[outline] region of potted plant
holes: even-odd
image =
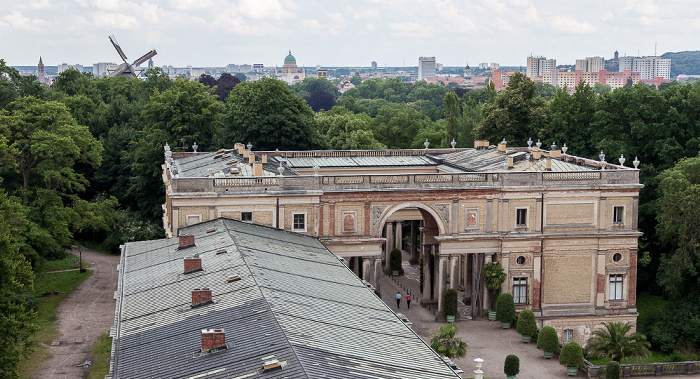
[[[611,361],[606,365],[606,369],[605,378],[608,379],[620,379],[621,377],[621,368],[619,363],[615,361]]]
[[[457,299],[458,295],[457,291],[453,289],[448,289],[443,293],[444,309],[444,313],[448,322],[453,324],[458,308]]]
[[[516,316],[515,308],[512,296],[508,293],[504,293],[499,296],[497,302],[497,313],[496,317],[498,321],[501,321],[503,329],[509,329]]]
[[[522,335],[522,341],[525,343],[530,343],[532,336],[537,335],[537,327],[534,313],[530,309],[526,309],[520,312],[520,316],[517,320],[516,327],[516,331]]]
[[[489,317],[489,320],[496,320],[496,298],[499,296],[502,284],[505,280],[507,275],[498,261],[483,264],[482,273],[485,287],[487,288],[491,307],[488,313]]]
[[[391,252],[391,260],[390,265],[392,270],[392,274],[395,276],[399,276],[402,266],[402,261],[401,263],[402,255],[400,250],[395,248]]]
[[[551,359],[554,355],[558,348],[559,344],[558,334],[555,329],[551,326],[544,326],[540,331],[537,340],[537,349],[543,350],[545,359]]]
[[[433,333],[433,337],[430,341],[430,347],[441,356],[445,356],[451,359],[457,357],[457,358],[466,356],[468,345],[459,337],[455,337],[458,330],[453,324],[446,324],[440,328],[439,333]]]
[[[517,374],[519,373],[519,357],[515,355],[511,354],[506,357],[504,364],[504,372],[507,376],[507,379],[515,379]]]
[[[559,358],[560,364],[567,367],[567,372],[569,376],[574,376],[577,374],[579,366],[583,365],[583,350],[581,346],[576,341],[566,342],[562,348]]]

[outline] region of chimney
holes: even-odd
[[[484,149],[488,148],[489,144],[489,141],[487,140],[475,140],[474,143],[474,148],[478,150]]]
[[[179,237],[179,244],[178,249],[182,249],[190,247],[195,246],[194,234],[180,234]]]
[[[505,154],[507,150],[507,143],[505,139],[505,138],[497,145],[499,153],[501,153]]]
[[[226,346],[225,333],[224,329],[201,329],[201,352],[207,352],[219,348]]]
[[[240,143],[236,143],[234,146],[237,150],[240,155],[242,155],[244,154],[245,146],[244,144]]]
[[[558,149],[554,149],[556,150],[551,150],[549,155],[553,158],[561,158],[561,155],[562,151]]]
[[[509,169],[514,168],[514,157],[512,156],[508,156],[507,159],[508,167]]]
[[[201,259],[198,254],[194,256],[186,257],[184,259],[184,273],[186,274],[198,271],[202,271]]]
[[[262,154],[262,163],[268,163],[268,158],[266,154]]]
[[[212,290],[209,288],[197,288],[192,290],[192,300],[191,307],[195,307],[207,304],[212,302]]]
[[[535,160],[535,161],[540,159],[542,155],[542,151],[540,150],[536,147],[534,147],[532,153],[533,160]]]
[[[254,176],[259,177],[263,176],[262,162],[254,162],[253,165],[253,170]]]
[[[248,159],[248,163],[252,163],[255,162],[255,154],[251,152],[246,150],[247,158]]]
[[[546,166],[545,170],[548,171],[552,171],[551,165],[552,161],[553,160],[549,157],[547,157],[546,160]]]

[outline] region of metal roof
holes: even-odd
[[[287,165],[292,168],[311,168],[315,166],[322,168],[381,167],[430,166],[436,166],[438,163],[426,156],[371,156],[351,157],[298,157],[277,158],[288,164]]]
[[[504,165],[507,161],[508,154],[499,153],[494,147],[490,149],[467,149],[460,151],[436,155],[431,155],[431,157],[440,160],[444,163],[460,169],[477,172],[498,171],[505,171]],[[552,171],[590,171],[589,167],[572,164],[555,158],[551,160],[552,164]],[[537,166],[535,161],[531,160],[521,160],[514,162],[514,167],[507,171],[537,171]]]
[[[250,177],[254,175],[252,165],[241,155],[237,153],[235,149],[225,150],[225,151],[202,153],[196,155],[175,159],[179,177],[200,177],[217,176],[226,177],[233,176],[226,170],[232,167],[238,169],[236,176]],[[277,168],[280,162],[274,157],[269,157],[268,163],[263,163],[263,176],[274,176],[278,175]],[[283,175],[289,176],[298,174],[286,167]]]
[[[188,378],[192,377],[221,378],[242,377],[248,375],[275,378],[353,378],[362,377],[385,378],[460,378],[442,360],[344,265],[314,237],[221,218],[180,229],[180,233],[192,233],[195,237],[195,246],[178,250],[178,238],[129,243],[124,246],[120,267],[121,273],[118,291],[111,374],[115,378]],[[227,350],[200,357],[200,329],[222,328],[226,331]],[[212,288],[214,304],[190,308],[192,288]],[[195,255],[202,257],[202,271],[184,275],[183,257]],[[261,373],[262,362],[269,359],[277,359],[285,364],[285,368]],[[226,276],[237,273],[242,279],[228,284]],[[226,249],[225,253],[216,254],[219,249]]]

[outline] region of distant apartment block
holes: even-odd
[[[493,70],[499,70],[500,66],[500,64],[498,63],[491,63],[490,65],[490,69]]]
[[[648,57],[623,57],[619,58],[619,71],[630,70],[636,72],[640,72],[641,79],[646,80],[650,80],[659,77],[670,80],[671,59],[663,58],[656,56],[650,56]]]
[[[577,59],[576,61],[575,70],[580,70],[584,72],[592,72],[596,73],[601,70],[605,69],[605,58],[597,56],[595,57],[587,57],[584,59]]]
[[[516,70],[495,70],[492,74],[491,81],[494,85],[495,91],[499,91],[507,87],[509,83],[510,77],[516,73]]]
[[[418,80],[423,80],[429,77],[436,77],[436,61],[435,57],[419,57],[418,70]]]
[[[253,72],[262,73],[264,69],[264,64],[253,64]]]
[[[563,88],[573,89],[581,80],[592,86],[596,83],[600,83],[610,85],[612,89],[623,88],[630,77],[634,86],[641,81],[639,72],[634,72],[630,70],[626,70],[622,72],[610,72],[604,69],[597,72],[584,72],[583,70],[569,71],[570,72],[553,71],[544,73],[542,82]]]
[[[71,68],[78,70],[79,72],[83,72],[83,66],[79,64],[75,64],[71,65],[64,63],[57,65],[57,70],[58,74],[59,74]]]
[[[376,70],[378,66],[377,67],[377,63],[376,61],[372,61],[371,64],[371,69]]]
[[[109,71],[114,70],[115,70],[118,65],[116,63],[110,62],[100,62],[93,64],[93,75],[96,77],[102,77],[108,74]]]
[[[489,66],[488,63],[484,62],[483,63],[479,63],[479,69],[485,70],[488,69]]]
[[[546,57],[536,56],[531,56],[527,58],[526,76],[532,79],[539,77],[543,77],[545,72],[550,72],[556,69],[556,59],[547,59]]]

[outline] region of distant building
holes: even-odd
[[[253,64],[253,72],[262,73],[264,69],[264,65],[262,64]]]
[[[491,63],[489,68],[492,70],[498,70],[500,68],[500,64],[498,63]]]
[[[148,69],[150,69],[154,68],[154,63],[151,57],[148,62]]]
[[[436,66],[437,72],[439,72],[443,70],[444,65],[441,63],[437,63]]]
[[[328,78],[328,70],[326,69],[317,69],[317,76],[320,78]]]
[[[57,73],[59,74],[71,68],[75,69],[82,73],[83,71],[83,66],[79,64],[75,64],[71,65],[64,63],[57,65]]]
[[[612,89],[623,88],[631,78],[632,84],[635,85],[641,81],[639,72],[634,72],[630,70],[626,70],[622,72],[610,72],[604,69],[597,72],[585,72],[582,70],[568,71],[570,72],[553,71],[544,73],[543,82],[562,88],[566,87],[569,90],[573,90],[581,80],[592,86],[596,83],[600,83],[610,85]]]
[[[377,68],[377,63],[376,61],[372,61],[371,64],[371,68],[374,70],[378,69]]]
[[[534,80],[537,77],[542,77],[546,72],[550,72],[556,69],[556,59],[547,59],[546,57],[538,56],[531,56],[527,58],[526,76]]]
[[[37,80],[41,83],[47,83],[47,80],[45,72],[45,68],[41,56],[38,65],[37,76]]]
[[[575,70],[580,70],[584,72],[598,72],[601,70],[605,69],[605,58],[597,56],[595,57],[587,57],[584,59],[577,59],[576,62]]]
[[[508,71],[500,70],[495,70],[492,74],[491,81],[494,85],[495,91],[500,91],[508,86],[510,77],[515,74],[516,70],[506,70]]]
[[[472,75],[472,71],[469,65],[467,63],[467,65],[464,69],[464,76],[467,77],[471,77]]]
[[[117,66],[115,63],[109,62],[100,62],[93,64],[93,75],[96,77],[102,77],[108,74],[109,71],[113,71],[115,70]],[[149,69],[151,64],[149,61]]]
[[[423,80],[429,77],[436,77],[436,61],[435,57],[419,57],[418,70],[418,80]]]
[[[617,50],[614,53],[614,61],[618,61],[619,59],[619,54]]]
[[[276,68],[276,77],[279,79],[291,84],[298,82],[303,81],[306,76],[305,69],[302,68],[302,70],[300,73],[296,62],[296,58],[292,55],[290,49],[288,56],[285,58],[283,67],[281,72]]]
[[[488,69],[488,63],[484,62],[483,63],[479,63],[479,69],[484,70]]]
[[[647,57],[625,57],[619,58],[619,66],[618,71],[630,70],[634,72],[640,72],[640,76],[642,80],[648,80],[653,79],[656,77],[661,77],[670,80],[671,59],[658,57],[659,56],[651,56]]]

